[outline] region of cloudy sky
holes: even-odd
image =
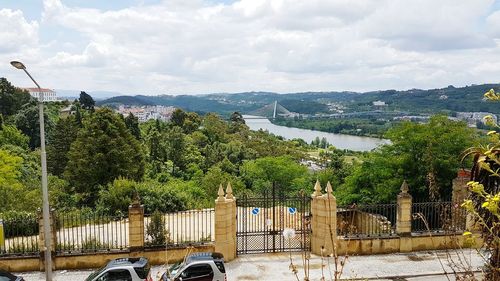
[[[303,91],[325,91],[430,88],[500,82],[500,2],[490,0],[280,0],[91,0],[0,0],[0,74],[18,86],[31,86],[24,74],[8,65],[10,60],[22,60],[43,87],[59,89],[114,91],[130,94],[187,94],[221,92],[258,91],[294,92]]]

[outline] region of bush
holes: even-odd
[[[39,227],[38,218],[36,214],[27,212],[17,211],[9,211],[1,214],[0,213],[0,217],[3,221],[4,229],[4,234],[6,238],[21,236],[31,236],[39,234]]]
[[[137,189],[141,202],[144,206],[146,213],[152,213],[155,211],[159,211],[163,213],[170,212],[175,212],[179,211],[186,210],[188,205],[188,200],[185,195],[181,192],[176,190],[171,186],[154,182],[146,182],[138,185]]]
[[[158,211],[154,211],[147,226],[146,232],[147,236],[152,239],[146,243],[149,245],[154,246],[165,245],[171,242],[170,238],[170,234],[165,227],[165,219],[162,213]]]

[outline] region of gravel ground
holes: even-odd
[[[450,280],[445,276],[444,272],[451,273],[455,270],[463,271],[464,267],[459,268],[452,264],[458,264],[460,260],[469,268],[475,271],[479,271],[483,263],[481,258],[475,250],[465,250],[457,254],[455,251],[421,252],[349,257],[344,269],[342,277],[349,280],[353,278],[363,280],[423,281],[454,280],[453,274],[449,274]],[[226,264],[228,281],[259,280],[267,281],[280,280],[297,280],[289,268],[291,257],[287,254],[280,253],[278,254],[252,255],[241,256],[235,260]],[[93,270],[83,270],[81,271],[55,271],[55,281],[69,281],[84,280]],[[321,258],[317,256],[312,256],[310,264],[310,280],[321,280]],[[304,273],[300,254],[292,254],[292,258],[298,270],[299,280],[303,280]],[[44,274],[37,272],[20,273],[27,281],[44,280]],[[157,280],[159,273],[164,271],[163,266],[153,266],[152,271],[153,280]],[[325,273],[326,280],[330,280],[329,274]],[[325,272],[328,272],[328,266],[325,266]],[[475,274],[480,277],[480,273]]]

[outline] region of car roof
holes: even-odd
[[[112,260],[108,263],[106,267],[109,268],[119,267],[126,266],[131,266],[135,268],[140,268],[145,267],[148,263],[148,262],[147,258],[141,257],[134,258],[130,257],[125,257],[127,258],[120,258]]]
[[[186,264],[188,264],[196,261],[200,261],[219,260],[223,260],[223,256],[221,253],[215,252],[196,252],[198,253],[193,253],[189,255],[186,259]]]

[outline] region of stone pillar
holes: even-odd
[[[222,184],[219,186],[218,197],[215,201],[215,251],[223,254],[225,261],[230,261],[236,258],[236,245],[237,241],[236,234],[236,199],[232,193],[232,188],[229,182],[226,189],[226,194],[224,197],[224,192]]]
[[[333,195],[333,190],[329,181],[327,184],[326,194],[321,194],[321,187],[319,181],[317,181],[314,188],[314,192],[312,196],[311,209],[312,218],[311,219],[311,251],[313,254],[326,256],[335,253],[337,249],[337,220],[336,211],[337,213],[336,199]]]
[[[453,225],[456,230],[464,230],[466,226],[467,216],[467,212],[460,206],[467,197],[468,199],[469,193],[467,183],[470,180],[471,174],[470,170],[466,170],[462,169],[458,173],[456,178],[452,180],[452,221]],[[468,224],[473,224],[472,222]]]
[[[408,193],[409,189],[408,185],[405,180],[401,187],[401,191],[397,198],[397,214],[396,231],[400,238],[400,252],[410,252],[412,249],[411,237],[412,207],[412,196]]]
[[[470,170],[465,170],[463,169],[458,172],[457,176],[452,182],[452,202],[455,203],[459,205],[463,203],[464,199],[468,197],[469,193],[467,185],[467,182],[470,181],[471,174]]]
[[[129,207],[129,211],[128,215],[129,219],[129,248],[131,252],[138,251],[142,251],[144,248],[144,240],[145,236],[144,227],[144,207],[140,203],[138,198],[135,198],[131,205]]]
[[[45,271],[45,266],[44,262],[45,258],[45,237],[44,230],[43,215],[41,211],[38,212],[39,234],[38,244],[40,255],[40,271]],[[52,263],[52,269],[55,270],[55,264],[54,260],[57,243],[57,229],[54,218],[55,218],[55,211],[51,210],[49,213],[50,230],[51,238],[50,249],[52,257],[53,262]]]

